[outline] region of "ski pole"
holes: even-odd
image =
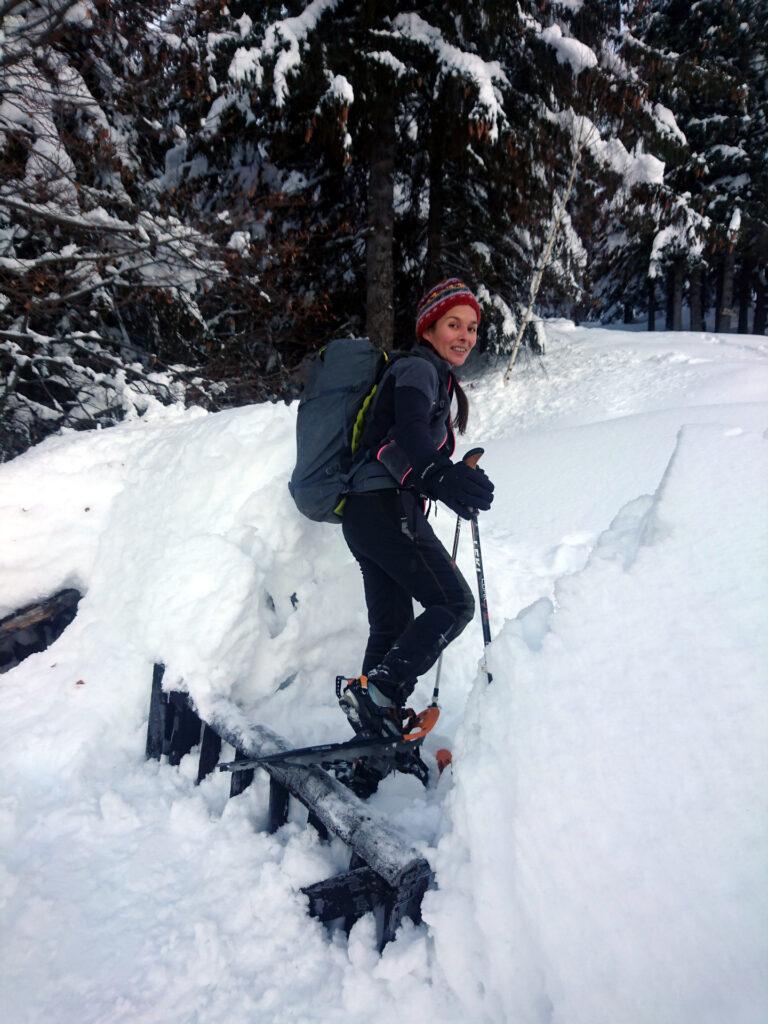
[[[484,645],[486,648],[491,643],[491,639],[485,580],[483,568],[477,517],[476,511],[471,520],[473,546],[478,585],[478,589]],[[487,661],[484,654],[484,666],[488,683],[492,682],[493,677],[487,666]]]
[[[437,664],[437,669],[435,683],[432,698],[431,706],[437,706],[443,658],[443,651],[441,651]],[[481,448],[475,448],[466,453],[462,460],[472,468],[476,468],[478,462],[485,450]],[[454,566],[456,563],[461,527],[461,516],[457,515],[457,519],[451,556]]]
[[[474,557],[478,586],[478,593],[484,644],[485,649],[491,642],[490,626],[487,602],[487,596],[480,541],[477,510],[475,510],[471,519],[471,527]],[[483,453],[483,449],[473,449],[464,459],[472,468],[476,468],[478,461]],[[484,668],[488,683],[492,683],[492,675],[488,669],[486,658],[484,653]]]
[[[437,664],[437,669],[431,705],[436,707],[438,703],[439,690],[443,657],[443,652],[441,649]],[[461,526],[461,517],[457,515],[457,518],[455,531],[451,558],[455,567],[456,562]]]

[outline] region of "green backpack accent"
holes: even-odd
[[[299,511],[314,521],[340,524],[352,477],[368,455],[360,449],[367,414],[377,393],[378,386],[393,358],[365,338],[331,340],[315,357],[298,408],[296,433],[297,443],[297,461],[289,483],[289,490]]]

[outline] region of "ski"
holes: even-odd
[[[405,752],[411,748],[407,741],[394,739],[387,740],[376,737],[357,737],[341,743],[327,743],[289,750],[257,758],[246,759],[220,764],[218,770],[235,772],[270,765],[302,766],[345,763],[355,761],[360,759]]]
[[[401,738],[385,739],[380,737],[358,736],[345,742],[321,744],[279,752],[260,757],[229,762],[219,765],[219,770],[232,772],[252,769],[269,765],[297,766],[343,764],[376,757],[386,757],[394,761],[417,752],[424,738],[436,724],[439,713],[438,707],[429,707],[419,714],[410,713],[407,719],[406,729]]]

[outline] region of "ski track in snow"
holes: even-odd
[[[275,837],[261,832],[268,802],[265,779],[228,802],[228,779],[217,773],[196,788],[193,756],[176,769],[142,760],[152,661],[165,661],[167,682],[189,689],[203,713],[237,708],[299,744],[347,737],[332,691],[335,673],[356,671],[366,633],[361,581],[339,531],[303,521],[284,488],[291,468],[295,409],[266,405],[214,415],[170,410],[111,430],[53,438],[0,469],[3,530],[0,614],[68,585],[85,591],[77,617],[55,644],[0,678],[5,787],[0,798],[0,976],[6,1019],[16,1022],[206,1024],[230,1018],[247,1022],[368,1022],[421,1020],[571,1024],[761,1024],[768,1014],[764,963],[768,961],[766,639],[768,635],[766,433],[768,422],[768,345],[763,338],[596,329],[549,323],[546,361],[523,363],[508,387],[498,371],[470,378],[471,432],[459,450],[481,444],[498,499],[480,522],[493,635],[490,689],[479,669],[480,625],[474,621],[446,654],[442,684],[443,714],[429,748],[453,744],[457,766],[426,792],[410,777],[390,777],[372,800],[435,864],[439,887],[425,899],[423,926],[407,924],[379,958],[370,914],[347,937],[308,919],[299,888],[346,868],[345,847],[320,843],[297,809]],[[434,526],[450,546],[455,520],[442,507]],[[467,528],[458,564],[475,584]],[[430,699],[432,674],[420,682],[416,705]]]

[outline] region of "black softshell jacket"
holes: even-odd
[[[450,365],[428,345],[419,344],[410,355],[399,357],[386,372],[380,384],[363,436],[362,447],[367,453],[366,460],[355,474],[352,483],[352,493],[395,488],[412,488],[418,491],[423,473],[433,466],[448,463],[455,447],[450,411],[454,380]]]

